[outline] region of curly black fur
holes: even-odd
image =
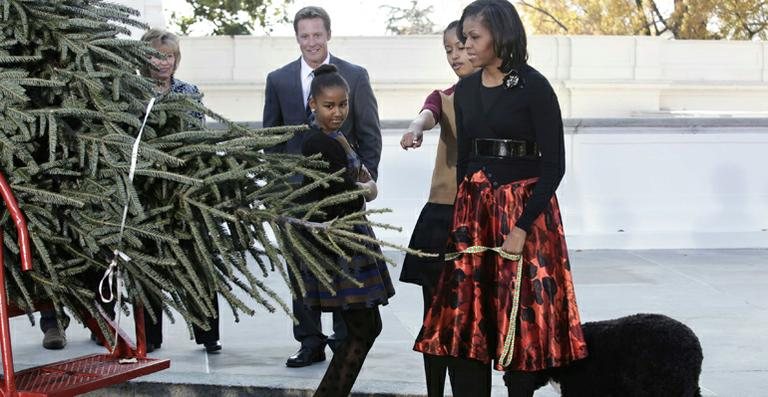
[[[700,397],[700,390],[698,384],[703,358],[702,350],[698,339],[691,329],[681,322],[660,314],[637,314],[630,316],[604,321],[584,323],[583,330],[590,356],[567,367],[543,371],[539,374],[538,385],[543,386],[550,379],[559,383],[563,397]]]

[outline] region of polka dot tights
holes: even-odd
[[[380,334],[382,327],[381,317],[378,307],[371,308],[341,311],[341,315],[347,326],[348,333],[346,338],[337,348],[323,378],[314,395],[316,397],[344,397],[349,395],[353,385],[362,367],[364,361],[376,338]]]

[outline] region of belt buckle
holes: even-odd
[[[508,142],[500,141],[502,142],[497,142],[497,149],[496,154],[500,157],[507,157],[510,153],[509,146],[509,142]]]
[[[525,142],[521,142],[517,144],[516,156],[520,157],[524,157],[528,155],[527,145]]]

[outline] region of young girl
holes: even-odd
[[[561,218],[555,192],[564,174],[565,166],[563,126],[557,98],[547,79],[527,63],[526,34],[514,5],[505,0],[476,0],[464,9],[458,29],[472,64],[482,70],[463,79],[456,85],[455,98],[458,149],[457,172],[460,181],[453,218],[452,233],[457,252],[464,253],[444,270],[415,348],[427,354],[456,357],[490,373],[490,362],[495,361],[495,368],[504,371],[509,396],[533,397],[537,371],[566,365],[587,355],[586,343],[582,334]],[[476,377],[476,388],[453,396],[490,396],[489,376],[477,371],[463,373],[463,377]]]
[[[341,258],[337,259],[342,268],[364,285],[360,287],[337,275],[334,279],[335,295],[330,293],[310,272],[303,269],[302,276],[306,286],[305,306],[324,311],[341,310],[341,315],[347,327],[348,335],[338,347],[314,396],[345,396],[349,394],[368,352],[381,331],[382,326],[378,305],[386,305],[394,290],[385,262],[363,254],[357,254],[349,262]],[[312,218],[316,221],[329,220],[362,210],[366,201],[372,201],[377,195],[376,185],[340,129],[349,111],[348,85],[332,65],[323,65],[315,69],[311,85],[309,106],[314,115],[314,120],[303,144],[302,153],[306,156],[317,154],[330,165],[329,173],[345,170],[343,182],[332,182],[328,188],[314,189],[307,198],[314,201],[342,192],[364,188],[367,192],[364,198],[324,208],[325,215],[322,219]],[[370,227],[358,225],[354,232],[374,237]],[[378,246],[368,244],[370,250],[379,250]]]
[[[442,91],[436,90],[428,96],[417,118],[413,120],[400,142],[402,149],[419,148],[423,141],[423,131],[432,129],[439,121],[440,134],[428,201],[422,210],[411,237],[409,248],[439,254],[444,254],[453,215],[453,205],[456,195],[456,128],[454,112],[454,85]],[[405,258],[400,278],[404,282],[417,284],[422,286],[425,314],[432,300],[439,276],[446,263],[443,258],[421,257],[408,254]],[[465,52],[463,43],[459,40],[456,29],[459,21],[452,21],[443,32],[443,42],[448,63],[460,79],[472,73],[474,69]],[[446,370],[456,361],[447,358],[424,354],[424,363],[428,396],[443,396]]]

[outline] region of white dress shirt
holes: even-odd
[[[305,109],[308,104],[309,95],[311,83],[314,76],[314,69],[309,66],[302,56],[301,59],[301,70],[300,74],[301,78],[303,98],[305,107]],[[326,58],[322,64],[326,64],[330,63],[330,54],[329,52]]]

